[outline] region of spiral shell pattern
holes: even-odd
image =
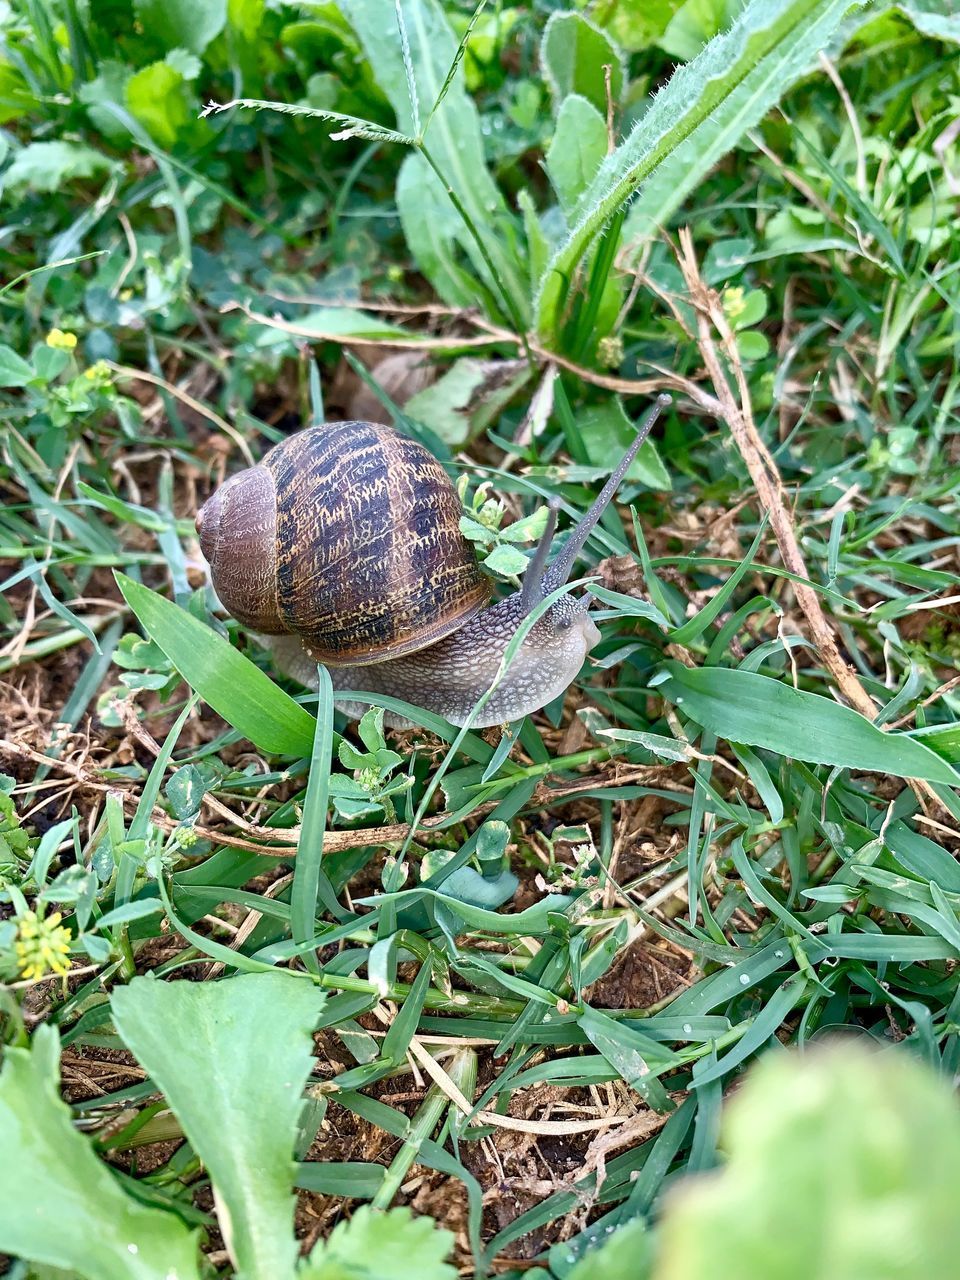
[[[272,476],[276,499],[276,595],[278,614],[287,628],[302,637],[314,658],[334,666],[374,663],[416,651],[453,632],[485,605],[490,593],[489,582],[479,570],[471,547],[458,529],[462,506],[441,465],[423,446],[387,426],[354,421],[311,427],[270,450],[260,465]]]

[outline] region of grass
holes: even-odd
[[[589,7],[590,21],[547,19],[555,7],[403,2],[396,31],[378,6],[212,5],[203,23],[183,6],[16,3],[0,20],[0,154],[7,282],[0,291],[0,760],[0,1136],[18,1149],[17,1177],[0,1178],[0,1274],[157,1275],[261,1275],[300,1274],[399,1277],[386,1259],[403,1253],[431,1280],[462,1274],[684,1276],[729,1251],[747,1276],[773,1275],[739,1231],[756,1161],[779,1159],[811,1215],[858,1214],[854,1199],[814,1205],[799,1170],[879,1161],[862,1146],[895,1115],[917,1132],[946,1100],[885,1114],[868,1066],[817,1068],[816,1041],[843,1032],[954,1081],[960,1064],[960,819],[957,278],[957,17],[756,0],[717,43],[703,4]],[[651,400],[666,388],[674,401],[583,556],[604,638],[564,700],[504,730],[470,731],[385,697],[357,725],[276,672],[266,651],[216,607],[199,554],[192,518],[215,485],[307,421],[377,415],[426,442],[459,486],[477,553],[499,583],[513,581],[555,497],[564,528],[586,508]],[[755,1059],[758,1069],[752,1147],[726,1098]],[[908,1235],[947,1247],[951,1237],[928,1190]],[[714,1201],[680,1207],[685,1175],[724,1167]],[[777,1045],[796,1046],[813,1066],[777,1077]],[[915,1142],[892,1162],[915,1190]],[[625,68],[619,95],[607,103],[603,65]],[[384,731],[382,709],[409,715],[416,729]],[[789,1205],[773,1204],[778,1238],[790,1239]],[[891,1276],[937,1274],[935,1255]],[[863,1080],[863,1128],[845,1132]],[[47,1227],[71,1203],[70,1231]],[[807,1080],[816,1122],[801,1118]],[[859,1274],[837,1257],[831,1277]]]

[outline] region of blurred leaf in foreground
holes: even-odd
[[[960,1111],[946,1086],[906,1053],[876,1053],[849,1044],[803,1055],[767,1055],[729,1106],[724,1133],[730,1160],[723,1173],[685,1184],[668,1202],[661,1230],[662,1253],[655,1280],[885,1280],[923,1280],[956,1275],[960,1253],[960,1221],[956,1209],[956,1189],[960,1184]]]

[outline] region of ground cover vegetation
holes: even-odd
[[[0,581],[0,1273],[16,1276],[449,1279],[459,1274],[555,1277],[912,1277],[955,1273],[960,1133],[949,1086],[960,1068],[958,399],[960,10],[940,0],[600,0],[586,5],[435,0],[16,0],[0,5]],[[268,652],[217,607],[199,554],[193,516],[216,484],[305,423],[354,417],[395,423],[443,461],[464,502],[463,527],[487,573],[509,590],[558,498],[567,529],[609,473],[653,396],[672,402],[582,556],[604,638],[565,697],[519,724],[475,733],[386,698],[353,725],[334,712],[328,680],[311,695],[275,672]],[[383,709],[409,714],[415,730],[385,731]]]

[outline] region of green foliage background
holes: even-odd
[[[0,677],[0,1148],[0,1266],[16,1277],[300,1276],[310,1280],[446,1280],[461,1272],[562,1277],[916,1277],[949,1274],[958,1243],[948,1194],[956,1182],[960,932],[958,662],[958,14],[951,0],[676,0],[462,4],[454,0],[14,0],[0,7]],[[501,733],[479,735],[387,698],[352,726],[335,713],[328,679],[313,696],[277,675],[266,652],[218,609],[199,560],[192,516],[213,485],[299,426],[365,402],[437,453],[464,501],[463,530],[498,583],[521,575],[552,496],[572,522],[608,474],[657,390],[675,398],[587,550],[604,638],[567,698]],[[778,473],[806,572],[797,575],[729,416],[732,394]],[[797,578],[811,586],[861,695],[857,707],[810,627]],[[507,1141],[519,1117],[538,1156],[536,1195]],[[682,226],[716,310],[708,316],[677,255]],[[442,1189],[430,1216],[409,1211],[418,1171]],[[76,1086],[85,1071],[120,1058],[123,1086]],[[324,1143],[331,1126],[367,1135],[362,1160]],[[383,710],[409,715],[419,729],[397,738],[384,731]],[[820,1053],[814,1042],[839,1035],[862,1044]],[[757,1057],[741,1098],[723,1099]]]

